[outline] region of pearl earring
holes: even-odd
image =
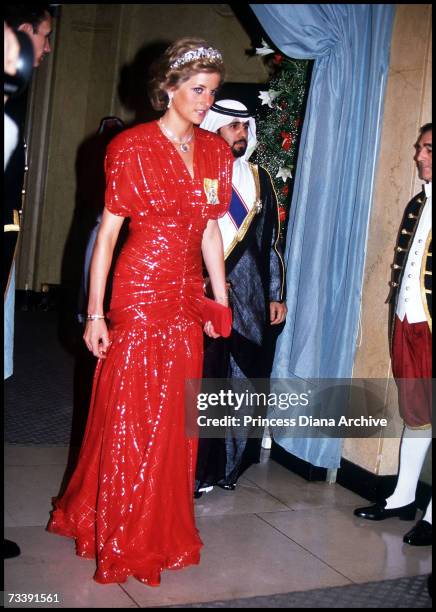
[[[171,107],[172,103],[172,96],[169,96],[169,98],[167,106],[168,110]]]

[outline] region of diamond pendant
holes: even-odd
[[[185,153],[189,151],[189,145],[185,143],[182,143],[180,146],[180,148],[181,152]]]

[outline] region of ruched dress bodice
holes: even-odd
[[[199,322],[198,299],[203,294],[202,264],[198,255],[201,250],[201,242],[204,229],[203,225],[188,218],[172,219],[157,217],[149,217],[146,223],[130,228],[128,241],[118,260],[114,273],[114,284],[109,315],[112,330],[117,326],[143,323],[147,324],[185,319]]]

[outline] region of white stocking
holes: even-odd
[[[386,509],[391,509],[401,507],[409,504],[415,500],[416,490],[417,485],[426,454],[431,442],[431,431],[426,429],[425,433],[421,430],[415,430],[405,427],[401,443],[400,454],[400,464],[397,483],[396,487],[393,493],[387,500]]]
[[[432,499],[430,499],[430,501],[428,505],[425,513],[423,517],[422,516],[422,520],[424,520],[431,524],[432,524]]]

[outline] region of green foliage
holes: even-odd
[[[256,117],[257,135],[258,144],[253,161],[264,167],[270,174],[274,184],[278,200],[281,223],[281,234],[290,204],[291,187],[294,175],[298,145],[302,124],[302,117],[309,78],[309,60],[294,60],[275,53],[272,59],[273,75],[267,86],[268,92],[261,92],[262,106]],[[267,101],[268,105],[264,106]]]

